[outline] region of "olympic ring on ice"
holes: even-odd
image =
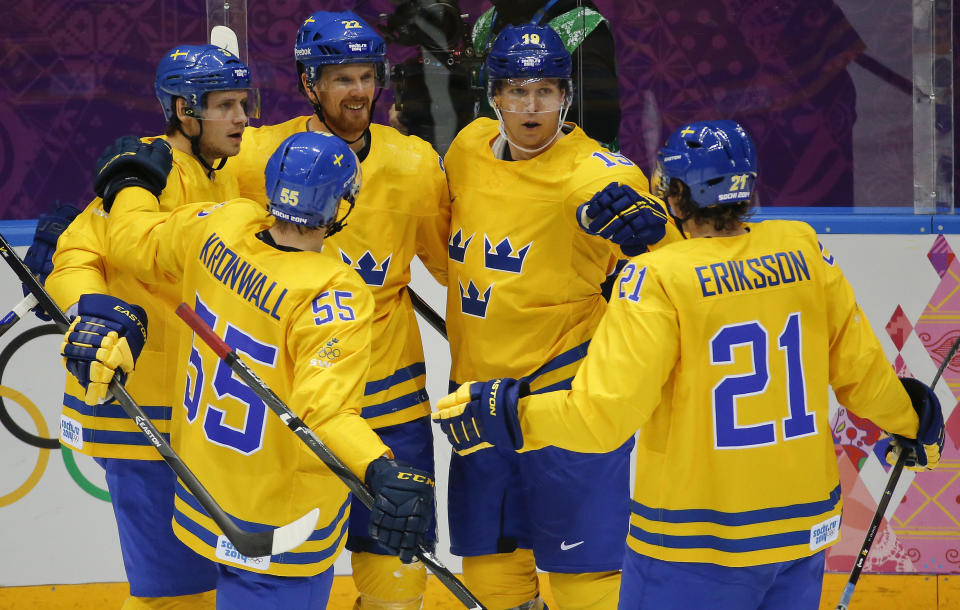
[[[96,486],[84,476],[78,467],[72,450],[68,447],[63,446],[61,453],[67,471],[80,488],[95,498],[99,499],[106,502],[111,502],[109,491]]]
[[[38,459],[31,473],[25,482],[11,492],[0,497],[0,508],[17,502],[34,488],[43,475],[49,460],[50,452],[41,448],[39,452]],[[33,420],[39,434],[44,436],[48,434],[46,422],[38,407],[24,395],[13,389],[0,384],[0,395],[15,401],[25,409]]]
[[[41,436],[32,434],[20,427],[10,416],[1,397],[0,400],[0,423],[17,438],[27,444],[43,449],[60,449],[59,435],[54,438],[46,438],[47,431],[45,426]],[[0,353],[0,381],[12,356],[25,344],[32,339],[51,334],[63,335],[54,324],[46,324],[31,328],[14,338]]]
[[[61,447],[59,437],[49,438],[45,419],[38,407],[21,393],[6,386],[0,385],[0,423],[17,438],[27,444],[40,449],[40,456],[32,474],[20,488],[4,496],[0,496],[0,506],[11,504],[26,495],[37,483],[45,470],[49,457],[49,450],[62,449],[61,454],[66,468],[71,477],[80,488],[95,498],[110,502],[109,492],[97,486],[86,478],[78,467],[72,451],[66,447]],[[28,329],[16,337],[0,351],[0,380],[12,356],[30,340],[47,335],[63,335],[54,324],[45,324]],[[20,427],[10,416],[2,397],[9,398],[17,402],[30,414],[37,426],[37,435],[33,434]]]

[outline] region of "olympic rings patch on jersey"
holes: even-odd
[[[310,366],[321,368],[326,368],[332,366],[337,359],[341,356],[341,352],[340,348],[336,346],[338,339],[334,338],[329,341],[317,352],[318,358],[311,359]]]

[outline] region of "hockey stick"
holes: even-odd
[[[447,333],[446,324],[444,318],[429,306],[423,298],[421,297],[408,285],[407,290],[414,308],[417,313],[445,339],[447,339]]]
[[[137,425],[184,484],[223,532],[239,553],[251,558],[281,553],[299,546],[312,534],[319,516],[319,509],[315,508],[295,521],[278,528],[263,532],[248,532],[238,527],[227,513],[222,509],[183,461],[175,452],[115,376],[109,385],[110,391],[127,414]],[[71,324],[66,316],[0,233],[0,255],[27,287],[60,330],[65,333]]]
[[[901,449],[896,462],[891,470],[887,484],[867,532],[866,536],[843,591],[835,610],[848,610],[853,593],[869,552],[871,548],[891,497],[901,475],[906,460],[906,452]],[[959,335],[941,364],[930,386],[932,391],[950,362],[960,347],[960,337]]]
[[[0,320],[0,337],[4,334],[11,328],[31,309],[38,304],[37,298],[30,292]]]
[[[216,334],[204,320],[186,303],[181,303],[175,311],[231,370],[259,396],[273,412],[277,414],[287,427],[299,437],[325,465],[344,482],[357,499],[371,509],[374,503],[374,496],[366,486],[323,442],[239,357],[235,351]],[[479,601],[432,553],[421,546],[417,551],[417,557],[425,564],[459,601],[472,610],[486,609]]]

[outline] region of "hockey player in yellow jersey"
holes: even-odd
[[[155,197],[140,188],[124,188],[128,175],[149,175],[160,145],[120,142],[101,157],[100,179],[107,191],[120,189],[108,220],[108,258],[150,285],[177,285],[181,299],[191,305],[356,475],[364,479],[376,498],[369,534],[408,563],[430,528],[433,510],[433,482],[429,473],[399,464],[359,412],[369,363],[373,298],[361,279],[343,263],[321,255],[325,237],[341,229],[360,184],[359,160],[342,140],[329,134],[306,132],[288,137],[271,157],[265,170],[270,210],[247,199],[185,206],[169,213],[158,213]],[[179,325],[171,444],[226,511],[248,531],[290,521],[317,506],[321,515],[309,540],[290,552],[254,559],[237,554],[188,489],[177,483],[172,527],[180,539],[198,553],[218,563],[217,607],[225,609],[325,608],[333,578],[333,563],[344,545],[351,500],[349,490],[223,362],[185,325]],[[81,379],[108,383],[118,362],[125,371],[136,359],[132,349],[116,357],[108,351],[132,335],[123,316],[112,316],[109,301],[78,317],[63,349],[69,369]],[[86,295],[80,300],[104,299],[105,295]],[[120,332],[109,332],[119,317]]]
[[[90,393],[68,374],[61,421],[61,441],[65,447],[93,456],[106,468],[106,480],[117,519],[124,564],[131,592],[124,608],[212,606],[212,593],[198,598],[199,592],[213,590],[216,577],[215,566],[180,544],[169,527],[175,476],[137,426],[114,401],[100,402],[105,385]],[[213,45],[180,45],[165,53],[157,67],[155,89],[167,121],[165,140],[173,147],[173,167],[164,185],[148,185],[159,196],[160,208],[169,211],[194,201],[223,201],[237,196],[236,179],[215,170],[238,151],[248,117],[258,115],[258,92],[250,87],[250,69],[230,53]],[[127,387],[162,433],[168,433],[172,398],[169,394],[174,372],[170,359],[175,350],[177,320],[171,308],[178,302],[173,287],[147,287],[103,257],[107,215],[98,197],[74,220],[60,238],[54,258],[54,270],[44,284],[61,307],[76,314],[76,305],[83,294],[104,293],[144,306],[153,330],[140,359],[146,374],[130,376]],[[142,528],[143,520],[149,520],[155,527]]]
[[[576,125],[563,122],[572,98],[571,59],[557,33],[547,26],[504,27],[487,57],[488,95],[500,121],[479,118],[458,133],[445,158],[452,203],[448,261],[447,323],[452,359],[451,388],[466,381],[503,376],[522,378],[537,392],[569,387],[605,309],[600,286],[622,256],[642,252],[647,245],[680,238],[676,227],[668,221],[664,205],[649,194],[647,178],[629,159],[602,148]],[[448,505],[453,553],[463,556],[465,582],[489,608],[541,608],[536,569],[548,572],[552,591],[560,608],[615,608],[628,514],[629,458],[632,442],[625,439],[607,455],[579,455],[556,447],[521,456],[491,450],[452,456]]]
[[[672,135],[658,154],[657,184],[689,239],[631,259],[619,276],[608,311],[597,330],[588,355],[569,390],[531,395],[524,382],[510,378],[466,385],[439,402],[438,420],[456,448],[468,453],[490,443],[500,449],[530,451],[552,444],[583,452],[609,451],[640,430],[635,483],[619,603],[620,609],[818,609],[826,549],[840,537],[841,492],[828,413],[828,388],[832,386],[839,403],[885,428],[908,454],[907,467],[933,468],[939,460],[945,431],[938,399],[923,382],[897,378],[841,270],[808,224],[791,221],[747,222],[757,173],[753,143],[733,120],[687,124]]]
[[[301,91],[315,112],[275,125],[247,129],[240,155],[226,169],[237,173],[242,196],[267,204],[262,179],[265,162],[277,144],[289,135],[311,130],[330,132],[346,141],[360,158],[364,179],[348,229],[330,239],[322,254],[348,264],[359,273],[374,294],[373,352],[369,379],[364,391],[362,414],[399,458],[428,471],[433,472],[433,448],[423,350],[415,317],[406,289],[410,279],[410,262],[416,255],[439,281],[445,280],[449,207],[446,182],[439,156],[425,141],[370,122],[379,87],[384,86],[387,72],[384,40],[353,12],[318,12],[308,16],[299,29],[294,51]],[[355,500],[347,547],[352,552],[353,576],[360,595],[357,603],[366,610],[420,608],[427,575],[421,563],[402,567],[367,535],[366,508]]]

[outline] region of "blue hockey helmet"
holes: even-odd
[[[557,32],[547,25],[524,24],[519,26],[507,25],[499,34],[491,47],[485,63],[488,82],[487,92],[492,107],[496,107],[493,99],[498,87],[497,82],[505,79],[530,81],[541,79],[561,79],[565,85],[564,107],[569,107],[573,99],[573,85],[571,77],[572,65],[571,55]]]
[[[655,192],[662,198],[666,197],[671,179],[678,179],[689,187],[691,201],[699,207],[734,204],[752,199],[757,172],[757,158],[753,142],[741,125],[731,120],[716,120],[696,122],[685,125],[670,135],[665,144],[658,152],[653,185]]]
[[[298,30],[294,52],[299,71],[305,73],[310,87],[318,80],[322,66],[356,63],[370,63],[374,65],[378,86],[385,86],[388,67],[384,39],[356,14],[350,11],[336,12],[319,11],[314,13],[303,22]],[[303,85],[299,83],[302,92]]]
[[[265,181],[269,212],[281,220],[308,227],[327,226],[327,235],[331,235],[343,227],[345,218],[352,208],[360,186],[360,164],[355,154],[343,140],[329,133],[308,131],[296,133],[284,140],[268,160],[265,170]],[[347,210],[340,215],[342,198],[350,204]]]
[[[486,60],[488,79],[521,78],[550,78],[569,79],[572,71],[572,59],[561,38],[550,26],[544,25],[525,24],[519,26],[507,25],[499,34],[491,47]]]
[[[212,91],[229,90],[247,90],[248,96],[245,112],[249,118],[259,117],[259,91],[251,86],[250,69],[235,55],[223,48],[210,44],[200,45],[181,45],[166,52],[158,65],[155,81],[155,90],[168,123],[176,114],[175,98],[182,97],[186,102],[186,115],[203,119],[204,96]]]

